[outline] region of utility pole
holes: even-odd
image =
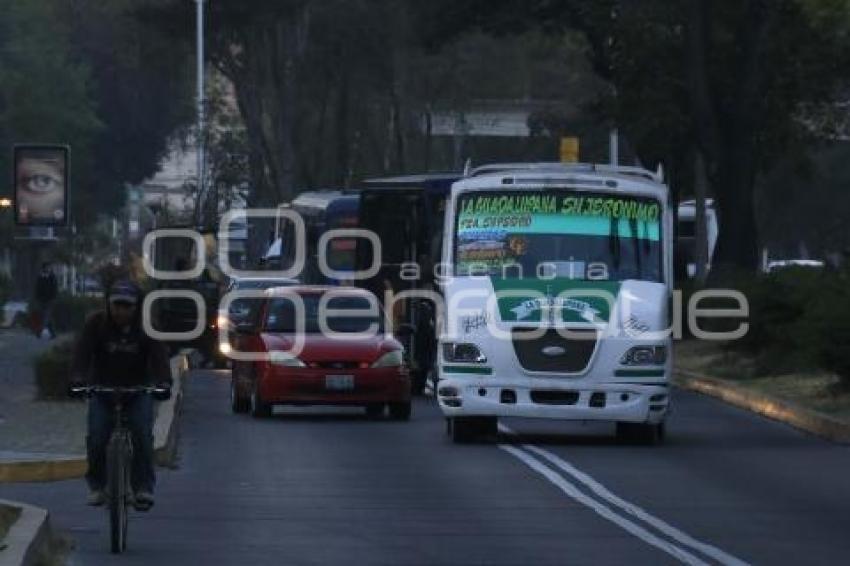
[[[200,224],[204,215],[204,209],[205,169],[205,80],[204,65],[205,61],[204,52],[204,6],[205,0],[195,0],[196,6],[196,66],[197,98],[196,102],[197,122],[196,146],[197,172],[197,193],[195,205],[195,224]]]
[[[619,137],[618,128],[615,127],[610,130],[609,137],[609,161],[610,165],[615,167],[619,165]]]
[[[704,284],[707,276],[708,251],[706,217],[706,194],[707,174],[705,161],[701,151],[697,150],[695,158],[695,252],[694,256],[695,266],[695,276],[700,285]]]

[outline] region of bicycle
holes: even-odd
[[[107,446],[106,466],[107,470],[107,483],[105,491],[107,499],[110,521],[110,534],[111,552],[117,554],[126,550],[128,521],[128,506],[134,503],[131,484],[131,470],[133,450],[131,433],[127,425],[124,410],[124,402],[127,396],[141,394],[167,395],[169,390],[152,386],[137,386],[121,387],[89,385],[70,388],[73,396],[90,396],[94,394],[109,394],[114,396],[115,424]]]

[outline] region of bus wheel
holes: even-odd
[[[663,443],[666,431],[666,427],[664,422],[656,424],[646,423],[638,423],[618,422],[616,426],[616,435],[619,442],[624,444],[637,445],[657,445]]]
[[[454,417],[451,422],[451,436],[454,443],[470,443],[485,437],[490,437],[495,436],[498,430],[497,425],[498,422],[496,417]]]

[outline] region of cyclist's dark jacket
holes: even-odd
[[[93,384],[112,386],[128,386],[167,383],[172,383],[170,365],[166,349],[163,344],[146,336],[138,320],[131,324],[128,332],[124,332],[114,324],[106,312],[98,312],[89,317],[78,339],[72,365],[72,375],[77,379],[81,379]]]

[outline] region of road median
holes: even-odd
[[[15,514],[15,520],[10,524],[7,532],[0,542],[0,566],[26,566],[49,563],[52,543],[48,512],[40,508],[12,501],[0,500],[0,510]]]

